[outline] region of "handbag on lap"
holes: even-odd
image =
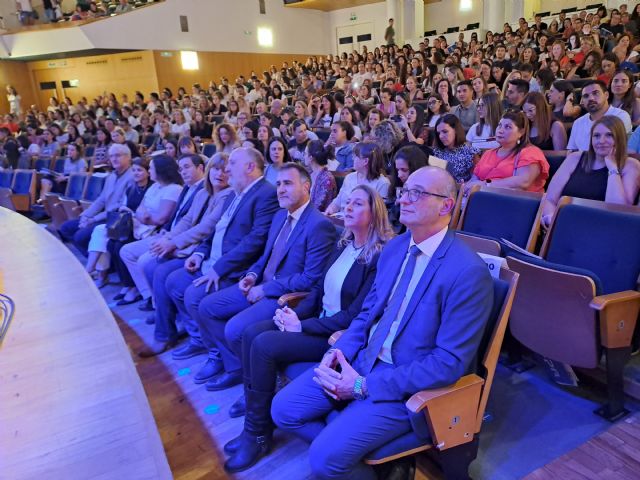
[[[132,214],[129,212],[112,211],[107,213],[106,229],[108,238],[115,241],[125,242],[130,238],[133,230],[133,223]]]

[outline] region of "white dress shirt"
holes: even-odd
[[[215,232],[213,237],[211,250],[209,258],[203,261],[201,269],[203,275],[207,274],[212,269],[214,264],[222,257],[222,244],[227,229],[240,202],[247,192],[259,181],[264,177],[260,176],[246,187],[240,194],[235,197],[216,225]]]
[[[342,310],[341,297],[342,287],[348,273],[361,252],[361,248],[356,249],[352,243],[345,247],[341,254],[335,261],[328,270],[325,276],[324,283],[324,293],[322,303],[325,316],[332,316]]]

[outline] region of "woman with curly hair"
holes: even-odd
[[[237,136],[235,128],[231,124],[225,123],[221,123],[216,128],[213,135],[213,140],[216,146],[216,152],[223,152],[229,154],[240,145]]]

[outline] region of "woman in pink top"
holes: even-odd
[[[499,148],[486,151],[475,167],[472,178],[465,186],[466,191],[475,184],[482,183],[497,187],[517,189],[536,192],[543,192],[546,180],[549,175],[549,165],[541,150],[529,143],[529,128],[528,121],[524,113],[509,111],[503,115],[496,129],[496,141],[500,144]]]

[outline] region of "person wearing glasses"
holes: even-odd
[[[428,430],[424,416],[409,417],[405,403],[407,398],[421,390],[455,383],[462,375],[475,371],[475,362],[493,303],[493,282],[484,262],[447,228],[458,190],[455,181],[446,170],[435,167],[423,167],[410,175],[402,189],[399,201],[401,208],[400,220],[407,228],[407,232],[389,241],[380,255],[374,285],[365,299],[363,308],[333,347],[327,351],[318,365],[299,376],[276,394],[271,411],[275,425],[311,443],[309,454],[312,473],[319,478],[344,478],[377,479],[373,468],[361,461],[370,451],[412,431],[423,438]],[[330,414],[338,415],[335,420],[327,424],[324,419]]]
[[[73,242],[83,255],[88,256],[88,245],[95,226],[106,222],[107,212],[117,210],[122,204],[127,190],[133,182],[133,176],[130,169],[131,163],[131,151],[127,145],[113,143],[109,149],[108,155],[113,171],[106,177],[103,189],[97,199],[82,213],[78,219],[69,220],[62,225],[59,231],[63,240]]]
[[[492,149],[497,148],[501,145],[495,139],[495,132],[503,112],[502,104],[498,94],[494,92],[490,92],[482,95],[477,104],[478,116],[479,121],[470,127],[466,135],[466,140],[472,145],[480,149]]]

